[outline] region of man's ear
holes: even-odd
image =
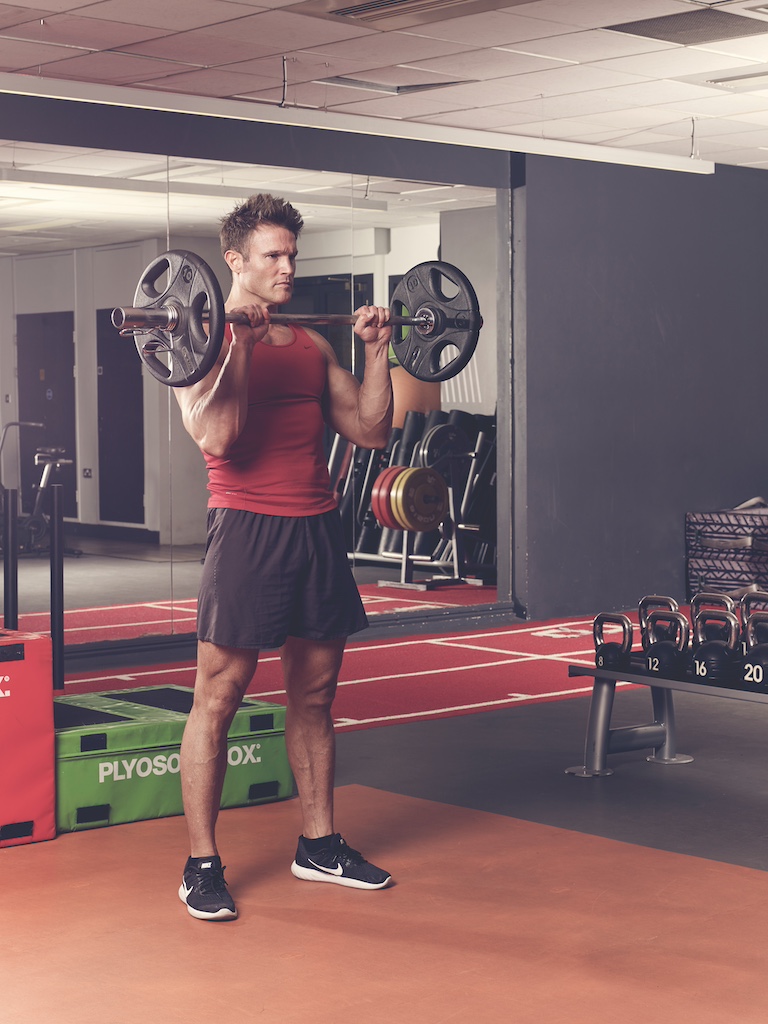
[[[232,273],[238,273],[242,270],[243,260],[242,254],[234,250],[227,250],[224,254],[224,258]]]

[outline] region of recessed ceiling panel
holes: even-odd
[[[745,18],[722,11],[709,8],[704,8],[688,12],[626,23],[605,26],[608,30],[658,39],[683,45],[697,45],[728,39],[768,33],[768,22],[763,23],[755,19]]]

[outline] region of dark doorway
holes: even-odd
[[[19,314],[16,319],[19,408],[19,420],[45,423],[44,430],[21,430],[19,441],[20,457],[21,502],[23,512],[32,513],[43,467],[35,465],[35,451],[42,447],[64,449],[64,458],[73,460],[71,465],[62,465],[50,482],[63,484],[62,504],[64,517],[77,518],[76,430],[75,418],[74,343],[74,312],[68,311],[47,313]]]
[[[144,523],[144,437],[142,364],[131,339],[121,337],[111,322],[111,309],[101,309],[96,312],[97,324],[99,480],[99,512],[101,521],[124,523]]]

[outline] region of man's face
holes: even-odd
[[[293,233],[285,227],[266,224],[256,229],[251,233],[248,247],[241,260],[240,286],[264,303],[270,305],[281,305],[289,301],[292,295],[297,251],[297,242]]]

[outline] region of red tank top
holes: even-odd
[[[208,469],[210,498],[208,508],[230,508],[278,516],[309,516],[323,513],[337,507],[332,493],[323,445],[324,424],[321,403],[327,380],[327,363],[325,357],[303,328],[292,325],[293,341],[285,347],[258,343],[253,349],[248,388],[248,413],[244,429],[225,458],[216,458],[204,453]]]

